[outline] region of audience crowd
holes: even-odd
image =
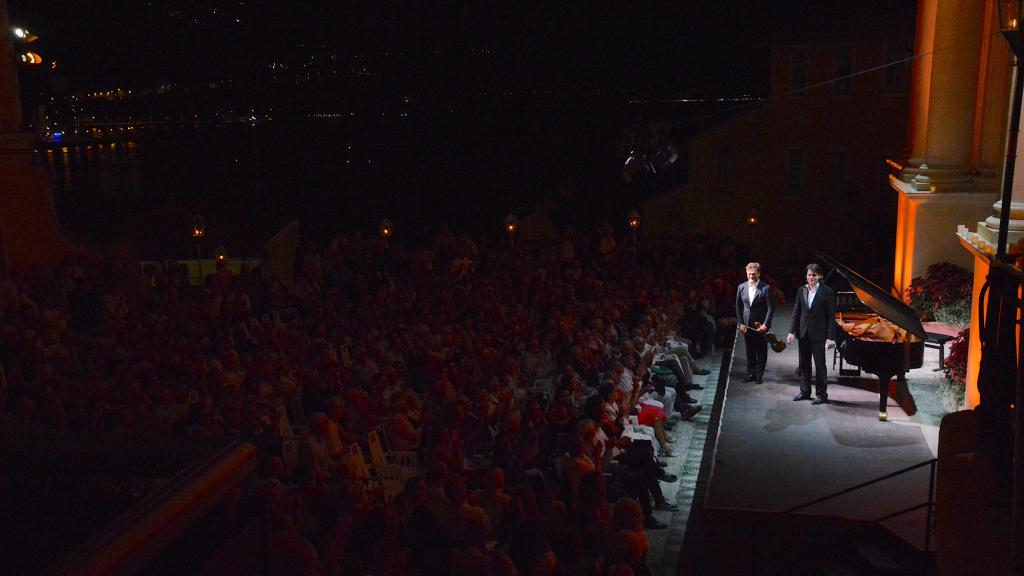
[[[671,454],[671,431],[698,412],[686,392],[701,388],[692,376],[707,372],[698,363],[734,334],[733,293],[741,270],[732,241],[712,234],[644,241],[640,247],[606,229],[589,236],[569,231],[557,242],[488,243],[442,230],[423,245],[405,247],[361,236],[337,237],[329,246],[307,243],[296,254],[293,279],[254,268],[232,273],[222,261],[200,287],[191,285],[188,267],[176,262],[139,264],[83,257],[70,258],[49,274],[36,270],[0,281],[0,424],[11,429],[101,433],[127,431],[136,436],[242,439],[258,446],[262,463],[246,494],[266,509],[271,535],[272,574],[646,574],[647,530],[665,527],[651,511],[672,510],[659,485],[675,480],[660,459]],[[371,471],[369,436],[379,437],[402,476],[385,478]]]

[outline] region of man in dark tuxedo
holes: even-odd
[[[736,300],[736,313],[740,331],[744,335],[747,363],[747,372],[743,381],[761,384],[766,364],[768,345],[764,335],[770,327],[774,312],[774,301],[772,297],[771,288],[767,283],[760,281],[761,265],[755,261],[746,265],[747,281],[740,284],[737,289]]]
[[[836,306],[835,294],[828,286],[821,284],[822,269],[817,263],[811,263],[806,268],[807,284],[799,288],[796,297],[790,330],[786,342],[791,343],[795,337],[799,337],[799,364],[801,372],[801,382],[800,393],[794,397],[795,401],[810,399],[810,381],[812,356],[815,368],[815,398],[811,404],[828,404],[827,385],[827,372],[825,354],[826,348],[831,348],[835,346],[836,328],[835,316]]]

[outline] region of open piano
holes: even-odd
[[[837,292],[837,304],[836,321],[843,330],[837,330],[838,336],[837,345],[843,361],[879,377],[879,420],[887,420],[887,399],[890,380],[896,376],[898,390],[906,390],[906,372],[922,366],[926,333],[916,312],[907,305],[861,275],[834,259],[824,254],[818,254],[819,258],[848,281],[853,290],[853,294]]]

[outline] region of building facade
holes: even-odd
[[[913,35],[908,25],[902,33],[777,42],[771,44],[769,96],[711,119],[687,144],[688,182],[680,191],[650,201],[644,206],[645,229],[683,228],[694,232],[718,231],[752,245],[752,255],[779,273],[784,266],[799,268],[821,250],[872,277],[890,274],[892,235],[891,223],[898,209],[887,183],[886,159],[900,155],[906,130],[910,72],[909,64],[884,67],[885,62],[904,59],[909,53]]]

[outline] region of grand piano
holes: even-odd
[[[906,372],[922,366],[926,333],[917,314],[913,309],[861,275],[827,255],[818,253],[818,257],[847,280],[852,288],[852,293],[837,292],[837,304],[836,321],[843,330],[837,330],[837,347],[843,361],[875,375],[879,380],[879,420],[887,420],[887,398],[890,380],[896,376],[898,390],[906,390]]]

